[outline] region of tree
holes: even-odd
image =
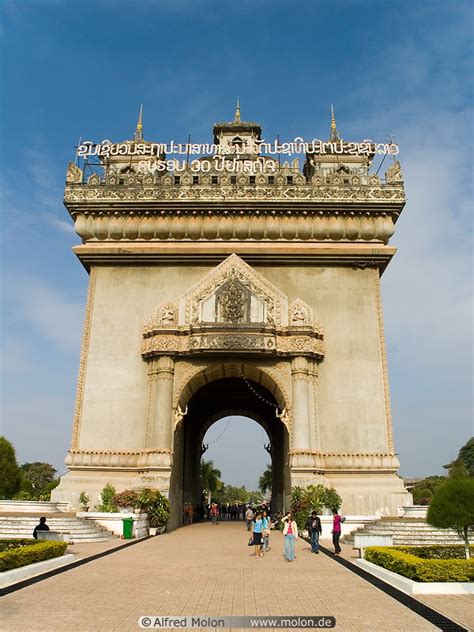
[[[461,448],[459,451],[458,456],[455,460],[448,464],[443,466],[448,472],[450,477],[463,476],[469,476],[474,477],[474,437],[471,437]]]
[[[222,484],[220,488],[213,493],[215,500],[220,503],[243,503],[247,502],[249,493],[245,487],[238,487],[230,485],[226,485]]]
[[[259,505],[263,503],[264,499],[260,491],[249,491],[248,494],[248,502],[252,504],[253,505]]]
[[[273,465],[269,464],[264,472],[259,479],[259,488],[263,495],[266,495],[267,490],[272,491],[272,466]]]
[[[429,507],[427,518],[427,522],[433,526],[439,528],[448,528],[454,530],[464,540],[465,554],[467,560],[470,556],[469,549],[469,531],[474,529],[474,478],[470,477],[450,478],[436,491]]]
[[[215,468],[212,460],[209,461],[201,460],[200,470],[201,482],[201,487],[207,494],[209,504],[211,502],[212,494],[219,490],[222,486],[222,481],[220,480],[221,474],[220,470]]]
[[[32,495],[39,496],[47,492],[51,485],[55,480],[55,475],[58,470],[48,463],[38,462],[33,463],[25,463],[21,465],[22,474],[24,480],[23,487],[25,491],[30,491],[30,486],[31,486]]]
[[[7,439],[2,436],[0,439],[0,498],[11,498],[15,493],[19,491],[21,484],[21,472],[16,459],[15,451],[12,445]]]

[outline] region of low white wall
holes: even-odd
[[[15,569],[6,571],[0,573],[0,588],[4,588],[33,577],[70,563],[75,560],[75,555],[71,554],[65,554],[65,555],[32,564]]]
[[[381,518],[375,515],[365,516],[349,515],[344,517],[346,518],[345,522],[341,523],[341,536],[348,535],[357,529],[362,527],[366,524]],[[322,528],[322,533],[321,538],[330,539],[332,536],[331,532],[332,532],[333,519],[332,515],[324,515],[320,516]]]
[[[37,540],[48,541],[58,541],[63,542],[70,543],[70,532],[63,532],[48,530],[50,531],[37,531]]]
[[[466,582],[420,582],[414,581],[362,559],[355,560],[356,565],[394,587],[409,595],[420,594],[446,594],[463,595],[474,594],[474,584]]]
[[[71,509],[69,503],[58,502],[36,501],[4,500],[0,500],[0,513],[24,513],[28,512],[33,513],[40,513],[67,512]]]
[[[415,505],[411,506],[402,506],[402,517],[407,518],[422,518],[426,519],[428,511],[428,505]]]
[[[133,538],[139,538],[148,535],[148,519],[146,514],[136,514],[132,512],[117,513],[95,512],[78,512],[77,517],[95,521],[97,523],[115,535],[122,536],[123,532],[123,518],[133,518]]]

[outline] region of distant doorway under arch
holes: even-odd
[[[236,377],[225,377],[209,382],[197,390],[188,401],[186,414],[176,427],[174,439],[174,454],[171,478],[170,495],[173,511],[172,527],[182,523],[182,509],[185,503],[200,504],[201,498],[200,463],[204,436],[209,428],[216,422],[226,416],[234,415],[250,418],[262,426],[269,437],[273,477],[272,484],[272,510],[277,511],[284,510],[290,490],[290,473],[288,460],[289,438],[286,426],[276,415],[278,404],[273,394],[263,385],[253,381]],[[245,467],[245,454],[242,454],[242,467]]]

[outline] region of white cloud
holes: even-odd
[[[42,281],[36,278],[12,277],[8,281],[6,293],[14,303],[12,307],[17,316],[33,324],[44,336],[55,344],[62,351],[78,353],[80,347],[84,310],[84,299],[72,298],[59,291],[48,286]]]

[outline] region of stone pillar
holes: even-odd
[[[308,362],[306,358],[300,356],[293,359],[291,367],[293,398],[293,433],[292,450],[311,450],[310,421],[310,412],[309,389],[308,385],[309,371]]]
[[[173,385],[174,371],[174,361],[172,357],[166,356],[162,356],[150,362],[149,375],[149,401],[147,425],[147,433],[146,448],[153,449],[172,450],[172,445],[173,418],[172,411]]]

